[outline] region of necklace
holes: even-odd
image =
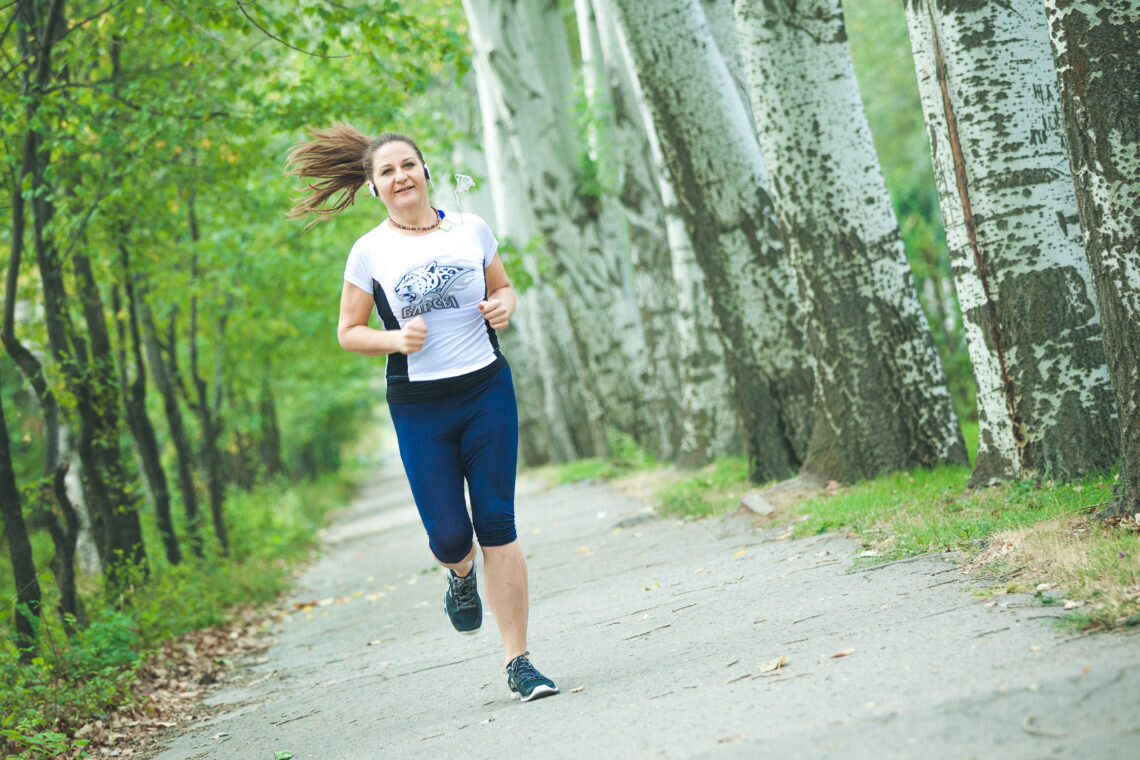
[[[427,231],[432,230],[439,226],[442,218],[442,216],[433,206],[432,210],[435,215],[435,219],[434,223],[427,226],[407,226],[397,223],[393,218],[389,217],[389,221],[391,225],[402,230],[415,231]]]

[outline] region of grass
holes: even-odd
[[[0,639],[0,756],[23,760],[53,757],[83,757],[84,741],[73,738],[74,730],[103,716],[128,708],[138,700],[133,691],[137,669],[162,643],[185,633],[228,622],[239,608],[269,604],[284,589],[295,564],[308,558],[317,532],[331,511],[347,503],[364,470],[346,467],[342,473],[295,486],[277,481],[248,492],[234,490],[227,499],[226,512],[232,549],[229,558],[210,550],[204,559],[189,557],[176,567],[165,563],[154,527],[144,523],[151,560],[150,577],[127,585],[128,594],[112,600],[102,593],[98,578],[83,578],[84,603],[91,623],[68,638],[54,612],[56,588],[46,573],[41,574],[45,612],[39,623],[38,646],[30,663],[21,663],[10,637]],[[0,628],[12,631],[10,576],[0,579],[9,588],[0,587]]]
[[[1089,514],[1111,498],[1116,474],[1104,473],[1069,482],[1025,480],[987,488],[966,488],[972,470],[960,465],[893,473],[848,486],[833,485],[780,511],[768,519],[789,521],[792,534],[801,537],[834,531],[862,540],[864,550],[858,562],[871,564],[930,553],[958,552],[963,562],[976,573],[1000,580],[994,593],[1037,593],[1042,600],[1054,599],[1072,609],[1066,623],[1082,628],[1112,628],[1140,624],[1140,524],[1131,519],[1109,524],[1092,521]],[[692,519],[722,514],[736,509],[742,496],[759,486],[748,482],[748,462],[739,458],[723,458],[693,473],[682,473],[623,452],[622,461],[647,462],[641,469],[657,468],[650,476],[658,483],[651,496],[655,508],[664,515]],[[592,460],[555,467],[551,477],[556,482],[566,482],[587,471],[590,477],[615,477],[607,460]],[[965,426],[963,432],[972,461],[977,451],[977,423]],[[636,470],[616,468],[620,476]]]

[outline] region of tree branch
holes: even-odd
[[[254,20],[246,10],[246,4],[245,0],[236,0],[237,6],[241,12],[251,24],[267,36],[281,44],[291,49],[309,56],[327,59],[340,59],[352,57],[355,54],[337,55],[329,55],[310,52],[295,46],[268,31]]]

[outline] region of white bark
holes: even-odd
[[[648,105],[636,77],[632,61],[608,0],[595,0],[595,11],[618,118],[626,124],[623,154],[626,158],[626,173],[637,176],[636,186],[630,189],[644,199],[652,199],[640,214],[631,213],[631,224],[665,235],[666,250],[660,253],[656,247],[642,249],[637,258],[647,260],[646,250],[662,254],[667,271],[658,266],[644,266],[645,277],[657,280],[638,289],[668,292],[657,308],[662,311],[668,310],[673,318],[673,337],[680,366],[680,425],[676,459],[682,466],[699,466],[719,456],[741,453],[739,422],[719,332],[705,329],[713,308],[671,184]]]
[[[1117,447],[1103,438],[1102,429],[1115,424],[1098,316],[1080,240],[1075,201],[1061,136],[1056,84],[1040,0],[1012,0],[966,3],[907,0],[906,9],[952,265],[977,385],[980,441],[973,483],[982,484],[1001,479],[1050,474],[1064,478],[1111,466]]]
[[[1085,248],[1103,320],[1105,351],[1119,414],[1121,457],[1120,483],[1113,505],[1104,514],[1130,516],[1140,512],[1140,54],[1140,4],[1133,0],[1072,1],[1045,0],[1048,28],[1062,96],[1063,120]]]
[[[800,283],[800,296],[815,361],[815,426],[804,468],[828,478],[851,481],[913,466],[968,461],[935,346],[917,296],[856,83],[839,0],[736,0],[735,8],[761,148],[771,169],[774,201]]]
[[[589,141],[596,176],[614,196],[613,202],[601,203],[600,220],[606,238],[619,247],[625,298],[638,313],[638,329],[644,337],[648,375],[642,381],[643,405],[658,424],[645,430],[638,442],[664,460],[676,459],[679,434],[683,419],[679,348],[676,330],[670,255],[657,193],[647,169],[644,130],[635,111],[631,110],[620,80],[612,76],[603,53],[602,32],[591,0],[576,0],[577,16],[585,91],[591,111]]]
[[[811,383],[804,337],[800,328],[793,276],[775,222],[763,161],[747,109],[742,102],[713,37],[698,0],[663,0],[647,6],[632,0],[618,0],[614,4],[650,109],[686,224],[712,300],[714,314],[707,315],[704,330],[720,330],[729,349],[728,357],[749,456],[754,459],[754,477],[764,480],[788,475],[798,468],[808,438]]]
[[[520,423],[520,451],[526,464],[534,465],[549,461],[567,461],[585,456],[600,456],[606,450],[601,410],[585,389],[586,385],[580,375],[581,361],[566,310],[549,285],[537,282],[537,266],[531,255],[523,263],[535,285],[518,293],[518,305],[510,327],[499,336],[515,377]],[[476,58],[474,66],[483,124],[483,146],[495,214],[495,233],[521,248],[538,235],[529,198],[518,178],[523,172],[508,142],[509,118],[493,95],[494,79],[485,60]]]
[[[744,63],[736,22],[732,0],[701,0],[701,5],[714,39],[748,114],[752,118],[752,99],[749,90],[749,82]]]
[[[487,75],[488,91],[501,113],[509,114],[508,134],[517,162],[526,169],[515,179],[525,185],[544,249],[556,269],[559,292],[567,304],[591,395],[603,411],[605,424],[641,439],[659,423],[644,400],[644,382],[648,375],[645,344],[625,280],[628,272],[621,247],[606,239],[597,208],[579,195],[575,162],[578,152],[567,107],[572,77],[558,3],[513,3],[506,0],[464,0],[476,56]]]

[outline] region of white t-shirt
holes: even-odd
[[[427,381],[455,377],[486,367],[497,359],[497,341],[492,329],[476,306],[488,295],[484,270],[492,263],[498,244],[488,225],[476,215],[455,213],[446,215],[439,228],[427,234],[414,236],[400,234],[386,220],[356,241],[347,259],[344,280],[374,295],[377,311],[386,329],[400,329],[417,316],[422,316],[428,329],[423,349],[410,355],[392,354],[388,361],[388,381]]]

